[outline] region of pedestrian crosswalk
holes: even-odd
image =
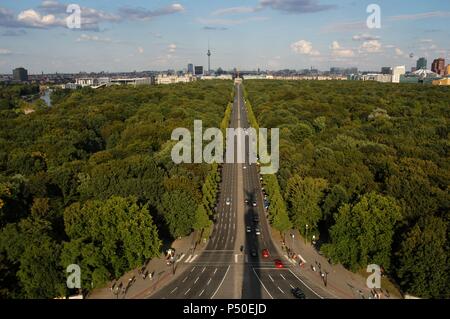
[[[272,259],[260,259],[256,257],[253,257],[248,254],[231,254],[231,251],[226,251],[224,255],[229,254],[227,260],[217,261],[206,260],[202,257],[196,254],[192,254],[188,255],[186,259],[183,254],[178,260],[180,263],[183,259],[185,264],[191,264],[207,266],[212,266],[229,265],[229,263],[242,264],[247,264],[255,266],[262,266],[271,268],[274,264]],[[284,257],[290,264],[295,265],[297,264],[296,261],[290,258],[285,254]]]
[[[196,259],[198,255],[189,255],[187,259],[186,258],[185,263],[191,263]]]
[[[286,255],[283,256],[292,264],[295,265],[296,263],[296,261],[290,258]]]

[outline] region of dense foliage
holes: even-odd
[[[256,116],[252,124],[268,128],[280,128],[280,169],[277,176],[278,183],[269,182],[280,187],[291,223],[304,235],[320,237],[323,251],[333,260],[355,270],[372,263],[378,263],[399,283],[405,292],[425,297],[450,297],[449,209],[450,202],[449,189],[450,182],[449,135],[450,89],[443,87],[401,84],[384,84],[372,82],[322,81],[246,81],[247,106]]]
[[[213,210],[220,175],[217,165],[173,164],[170,151],[175,142],[171,140],[172,130],[180,126],[192,130],[194,120],[203,120],[203,127],[219,127],[230,101],[232,85],[229,81],[210,81],[166,86],[113,87],[96,90],[86,88],[73,91],[56,91],[52,107],[39,109],[34,113],[26,115],[4,109],[0,111],[0,298],[49,298],[66,294],[66,266],[78,263],[82,269],[82,288],[97,287],[133,268],[141,265],[148,259],[160,255],[162,242],[188,234],[193,230],[207,230]],[[16,89],[1,87],[0,94],[2,98]]]
[[[19,107],[22,101],[20,97],[35,95],[39,93],[39,85],[34,85],[18,84],[10,85],[0,84],[0,111],[9,110]]]

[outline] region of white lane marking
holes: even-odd
[[[278,285],[277,287],[284,295],[285,293]]]
[[[176,262],[177,263],[182,261],[182,260],[185,256],[184,252],[178,259]]]
[[[227,270],[222,280],[214,294],[212,295],[211,299],[213,299],[217,293],[224,281],[230,268],[230,266],[228,266]]]
[[[170,293],[171,294],[172,294],[179,288],[177,287],[173,289]]]
[[[231,238],[231,242],[233,242],[234,238],[234,234]]]
[[[274,280],[271,275],[268,275],[272,282],[274,282]]]
[[[302,261],[303,263],[307,263],[307,262],[299,253],[298,256]]]
[[[188,276],[184,278],[182,282],[183,282],[183,283],[187,280]]]
[[[191,271],[191,273],[197,268],[194,266]]]
[[[280,275],[285,281],[286,279],[281,273]]]
[[[233,226],[233,231],[235,229],[236,225],[234,223]]]
[[[206,269],[206,267],[203,268],[201,273],[203,273]]]
[[[257,278],[258,279],[265,290],[272,300],[273,299],[274,299],[272,295],[269,292],[259,277],[256,272],[254,268],[253,267],[253,272],[254,272]]]
[[[196,255],[190,260],[190,264],[191,263],[196,259],[198,255]],[[195,267],[194,266],[194,268],[195,268]]]
[[[289,261],[290,261],[290,258],[286,255],[284,255],[285,258]]]
[[[207,283],[206,285],[209,285],[212,279],[213,278],[210,278]]]
[[[192,255],[189,255],[185,262],[188,263],[189,261],[192,257]]]
[[[214,274],[215,275],[218,269],[219,268],[215,268],[213,275]]]
[[[204,288],[199,295],[199,297],[202,296],[203,292],[204,294]]]
[[[194,282],[195,285],[199,279],[199,278],[198,276]]]
[[[190,287],[185,293],[184,295],[187,295],[191,289]]]
[[[248,254],[245,254],[245,263],[248,263]]]
[[[239,262],[238,261],[238,254],[235,254],[235,263]]]
[[[289,284],[292,289],[294,289],[294,286],[291,284]]]
[[[302,280],[293,272],[292,271],[290,268],[289,270],[294,276],[295,277],[301,282],[302,282],[304,286],[305,286],[317,296],[321,299],[325,299],[323,297],[318,294],[310,287]]]

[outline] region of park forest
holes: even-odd
[[[203,120],[203,127],[228,127],[234,86],[230,81],[200,81],[193,83],[164,86],[114,87],[99,89],[57,90],[52,96],[52,108],[40,102],[25,103],[20,96],[36,93],[36,87],[16,85],[0,87],[0,298],[51,298],[67,295],[65,267],[70,264],[80,264],[82,272],[82,286],[86,290],[102,286],[132,269],[139,267],[147,260],[161,255],[163,245],[197,230],[205,236],[210,232],[220,179],[220,167],[215,164],[174,164],[171,159],[171,132],[178,127],[192,128],[194,120]],[[450,298],[449,275],[449,183],[450,179],[449,142],[450,92],[448,88],[419,85],[337,81],[287,81],[251,80],[244,83],[249,119],[253,127],[280,128],[280,169],[277,175],[265,175],[263,183],[270,198],[269,221],[280,233],[294,227],[311,240],[313,234],[318,240],[318,248],[334,263],[339,263],[356,272],[373,263],[381,265],[387,276],[397,283],[403,292],[426,298]],[[36,111],[25,116],[24,108]]]

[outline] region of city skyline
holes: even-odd
[[[448,45],[450,37],[446,22],[450,15],[450,4],[435,0],[426,2],[412,1],[406,6],[399,1],[378,1],[381,11],[381,29],[369,29],[365,23],[369,14],[365,10],[372,1],[360,1],[304,0],[220,1],[154,1],[150,4],[144,1],[131,1],[126,5],[119,1],[111,1],[106,4],[95,4],[90,1],[79,1],[82,11],[82,28],[78,30],[67,29],[65,21],[67,4],[53,0],[41,1],[29,1],[18,2],[6,1],[0,5],[0,73],[10,74],[13,68],[22,66],[32,74],[61,72],[76,73],[81,71],[106,72],[179,69],[185,69],[188,64],[208,66],[208,41],[212,52],[211,68],[256,70],[301,69],[312,67],[323,70],[333,67],[357,67],[364,70],[378,70],[383,66],[406,65],[407,69],[416,65],[417,58],[424,57],[430,62],[439,57],[450,60],[450,51]]]

